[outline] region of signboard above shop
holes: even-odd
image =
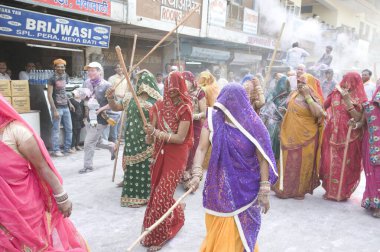
[[[42,5],[48,7],[62,10],[70,12],[75,12],[88,15],[92,15],[100,17],[104,16],[105,17],[111,17],[111,0],[21,0],[18,1]]]
[[[52,15],[34,12],[2,5],[0,5],[0,36],[4,36],[22,38],[29,40],[35,40],[69,44],[85,46],[108,48],[109,44],[111,30],[110,26],[103,25],[76,20]]]
[[[226,23],[227,11],[227,1],[223,0],[210,0],[209,5],[209,18],[208,23],[211,25],[222,27],[225,27]]]

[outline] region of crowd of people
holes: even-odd
[[[53,155],[58,157],[80,150],[80,134],[82,128],[86,128],[83,168],[78,173],[94,172],[93,162],[96,146],[109,150],[114,160],[119,135],[123,137],[122,167],[124,172],[120,202],[121,207],[137,208],[146,206],[142,228],[148,228],[161,218],[175,202],[174,193],[179,184],[196,194],[205,172],[206,176],[203,191],[203,206],[206,212],[205,220],[207,233],[200,251],[258,251],[257,238],[261,223],[261,213],[267,213],[270,207],[269,196],[273,189],[277,198],[302,200],[322,184],[325,200],[342,201],[348,200],[359,184],[361,172],[365,172],[366,186],[361,205],[372,212],[373,217],[380,218],[380,88],[370,81],[372,73],[367,68],[361,73],[347,72],[339,82],[334,79],[334,71],[330,68],[332,47],[328,47],[318,63],[328,65],[327,69],[318,68],[319,76],[309,73],[302,61],[308,53],[294,44],[286,59],[294,71],[273,74],[274,85],[267,87],[261,75],[246,73],[238,84],[230,73],[227,80],[221,77],[220,69],[212,73],[207,70],[196,75],[188,71],[180,72],[174,66],[168,75],[154,74],[145,69],[133,73],[131,79],[134,91],[129,89],[121,65],[115,65],[115,74],[105,81],[101,63],[91,62],[86,68],[89,76],[82,88],[66,93],[67,76],[65,72],[66,63],[62,58],[54,61],[55,73],[48,82],[48,96],[51,110],[53,129],[52,133]],[[81,251],[88,251],[87,245],[67,218],[71,213],[72,205],[42,141],[17,113],[0,97],[0,149],[8,155],[6,169],[0,169],[0,193],[7,210],[0,213],[0,249],[38,251],[45,248]],[[159,250],[180,231],[185,221],[185,204],[181,203],[159,226],[140,241],[150,252]],[[63,123],[65,135],[62,154],[60,148],[59,129]],[[136,92],[136,100],[131,92]]]

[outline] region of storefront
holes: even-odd
[[[50,140],[51,119],[47,101],[46,100],[46,89],[47,79],[51,76],[53,68],[53,60],[57,58],[62,58],[66,60],[67,64],[67,72],[70,76],[70,85],[75,86],[80,86],[83,82],[83,68],[86,63],[86,52],[87,48],[108,48],[111,30],[110,26],[64,17],[68,14],[57,11],[51,11],[52,14],[43,13],[40,7],[32,6],[24,3],[12,2],[12,6],[0,5],[0,50],[1,60],[5,61],[9,70],[11,71],[11,79],[15,80],[19,79],[19,72],[25,70],[26,63],[33,62],[36,66],[36,71],[29,72],[29,91],[30,107],[31,111],[28,112],[27,118],[35,118],[33,119],[28,119],[30,124],[35,126],[37,131],[41,131],[41,136],[48,147]],[[30,117],[31,113],[39,114],[40,122],[36,122],[38,116]],[[74,14],[69,16],[77,17]]]

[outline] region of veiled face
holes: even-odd
[[[168,94],[169,92],[169,96],[172,100],[173,99],[179,96],[179,93],[177,89],[171,89],[173,90],[169,90]]]

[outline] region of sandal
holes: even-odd
[[[380,218],[380,210],[379,209],[375,210],[375,212],[371,215],[375,218]]]

